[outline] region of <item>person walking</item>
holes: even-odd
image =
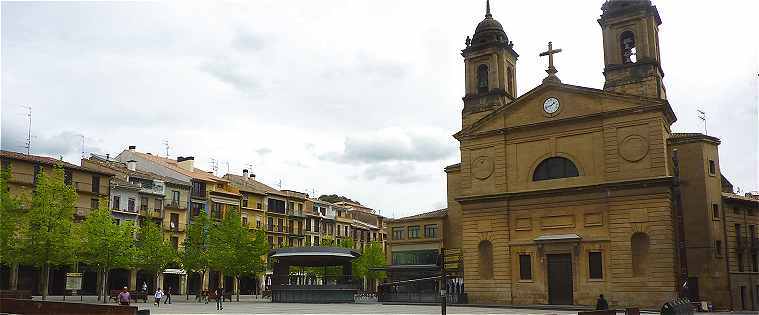
[[[130,299],[131,299],[130,295],[126,286],[124,286],[122,292],[119,293],[118,298],[119,304],[122,305],[128,306],[130,303]]]
[[[168,287],[167,291],[164,293],[166,297],[164,304],[171,304],[171,301],[172,287]]]
[[[223,310],[223,288],[217,288],[215,292],[216,301],[217,305],[217,310]]]
[[[160,303],[163,296],[163,293],[159,287],[155,292],[154,296],[155,300],[154,305],[160,307]]]
[[[146,282],[143,282],[142,288],[142,292],[147,293],[147,286]]]
[[[603,294],[600,294],[598,300],[597,298],[596,310],[608,310],[609,306],[607,301],[604,297]]]

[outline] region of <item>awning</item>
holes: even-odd
[[[582,239],[582,237],[577,234],[556,234],[554,235],[542,235],[534,239],[535,242],[567,242],[578,241]]]
[[[182,269],[166,269],[162,272],[165,274],[177,274],[184,275],[187,273]]]
[[[240,205],[239,201],[235,200],[231,200],[219,198],[213,198],[212,196],[211,200],[212,202],[219,203],[227,204],[231,205],[238,206]]]

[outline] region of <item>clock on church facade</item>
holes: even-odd
[[[518,96],[515,75],[519,56],[501,24],[492,17],[489,2],[486,14],[460,54],[464,57],[465,79],[461,129],[453,136],[460,142],[460,163],[446,167],[450,227],[446,228],[446,247],[460,247],[463,252],[463,278],[470,303],[593,305],[601,293],[614,305],[658,308],[666,301],[685,295],[700,295],[719,305],[731,304],[726,275],[713,272],[725,268],[724,260],[715,259],[715,247],[698,253],[679,248],[686,238],[699,240],[706,248],[722,239],[720,224],[703,220],[709,235],[703,236],[691,225],[722,199],[719,172],[691,179],[702,188],[676,186],[673,148],[688,153],[680,167],[692,168],[680,178],[706,172],[702,161],[717,160],[718,139],[700,134],[689,138],[670,132],[676,117],[668,101],[662,79],[658,34],[661,21],[657,9],[648,1],[607,1],[598,20],[603,40],[605,84],[602,89],[564,84],[559,78],[553,55],[560,52],[550,42],[547,51],[539,54],[550,59],[543,83]],[[678,215],[684,211],[686,226]],[[680,203],[679,195],[690,194]]]

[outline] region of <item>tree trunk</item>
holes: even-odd
[[[46,300],[48,294],[49,274],[50,268],[49,263],[45,263],[43,266],[43,271],[42,288],[41,290],[42,300]]]
[[[240,292],[240,282],[239,275],[237,275],[235,276],[236,286],[235,290],[236,292],[236,298],[237,302],[239,302]]]
[[[109,278],[109,273],[110,269],[106,267],[104,268],[103,269],[103,283],[102,287],[103,289],[104,303],[108,303],[110,298],[110,293],[108,280]]]
[[[10,281],[10,290],[18,290],[18,277],[19,265],[18,263],[14,263],[11,268]]]
[[[102,273],[100,269],[101,268],[97,268],[96,275],[96,288],[97,300],[99,301],[101,300],[102,292]]]

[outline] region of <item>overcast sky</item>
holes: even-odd
[[[24,106],[32,106],[32,154],[57,156],[77,164],[82,151],[115,155],[129,145],[136,145],[139,151],[165,155],[164,140],[168,141],[170,157],[195,155],[197,167],[209,169],[209,159],[218,160],[218,175],[238,173],[250,163],[259,180],[273,186],[319,194],[342,193],[394,218],[446,206],[444,166],[458,162],[458,142],[450,136],[459,130],[463,91],[463,60],[460,54],[464,41],[484,15],[484,1],[279,1],[189,3],[179,2],[2,3],[2,149],[24,151],[27,123]],[[669,100],[678,116],[675,132],[704,132],[695,110],[702,107],[708,115],[708,134],[722,138],[720,161],[723,174],[744,191],[757,190],[757,118],[759,58],[757,51],[756,1],[660,1],[655,1],[663,21],[660,35],[662,63]],[[521,94],[541,83],[547,63],[538,56],[549,40],[564,51],[555,58],[562,82],[601,89],[603,62],[600,27],[596,21],[603,1],[492,1],[493,16],[502,23],[520,58],[517,64],[517,87]]]

